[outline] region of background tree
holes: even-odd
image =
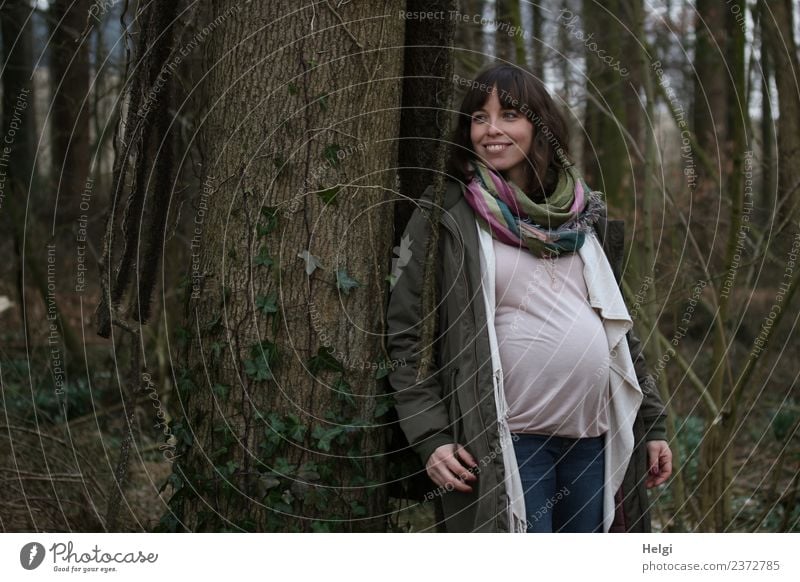
[[[778,167],[778,201],[781,218],[800,216],[800,95],[796,73],[800,68],[797,45],[792,27],[794,20],[794,4],[789,0],[780,0],[773,2],[759,1],[761,8],[760,16],[766,40],[766,48],[774,65],[774,73],[778,96],[779,119],[777,135],[778,149],[782,160]]]
[[[55,90],[52,99],[51,138],[52,158],[51,182],[59,197],[59,222],[72,224],[79,214],[79,198],[84,189],[89,170],[90,145],[89,124],[90,118],[88,41],[89,37],[83,34],[89,18],[89,0],[55,0],[49,6],[51,34],[50,52],[52,83]]]

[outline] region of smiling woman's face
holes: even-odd
[[[488,166],[498,171],[509,181],[524,189],[527,184],[527,175],[526,168],[529,164],[528,158],[533,138],[533,124],[517,110],[502,107],[495,90],[481,108],[472,114],[471,131],[471,140],[475,154]]]

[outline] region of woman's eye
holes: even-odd
[[[472,119],[474,123],[476,123],[481,124],[486,123],[486,116],[481,114],[477,114],[472,116]]]
[[[504,113],[504,117],[512,119],[514,119],[518,117],[518,113],[515,111],[508,111]]]

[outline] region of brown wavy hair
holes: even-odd
[[[502,107],[516,110],[534,124],[534,135],[530,151],[527,156],[527,166],[528,183],[523,189],[531,199],[541,200],[554,191],[559,173],[568,157],[568,127],[561,113],[543,83],[530,71],[520,66],[507,64],[496,64],[481,71],[474,80],[463,79],[470,85],[463,99],[451,140],[448,158],[448,172],[459,181],[468,182],[471,177],[467,170],[467,163],[476,158],[471,139],[472,114],[483,107],[495,87]]]

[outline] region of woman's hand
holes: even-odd
[[[649,441],[646,443],[648,456],[648,474],[645,483],[647,488],[652,488],[665,482],[670,476],[672,472],[672,453],[667,442],[663,440],[657,441]]]
[[[453,443],[438,447],[431,455],[426,464],[426,471],[435,484],[446,489],[447,491],[454,490],[467,493],[472,492],[472,488],[467,484],[477,480],[477,476],[469,471],[472,469],[477,469],[478,465],[473,456],[460,445]]]

